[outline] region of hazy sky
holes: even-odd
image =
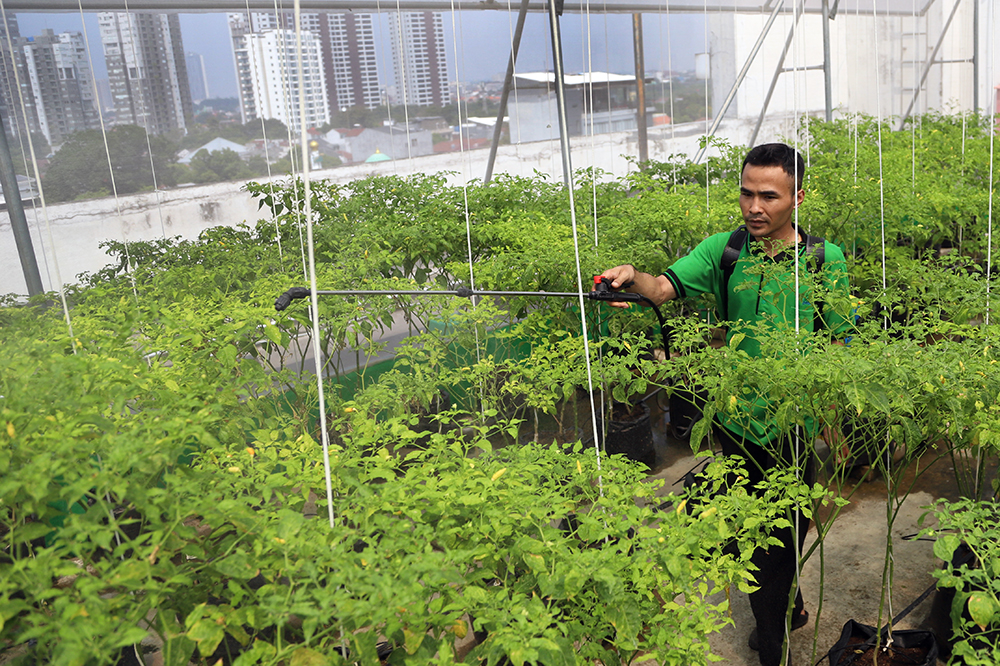
[[[447,54],[453,75],[464,81],[478,81],[502,78],[508,61],[516,12],[483,10],[443,13]],[[634,72],[631,14],[594,14],[589,15],[565,14],[561,21],[565,69],[569,73],[593,70],[627,74]],[[668,50],[671,55],[674,70],[684,71],[694,69],[694,53],[705,51],[703,15],[678,15],[645,14],[643,20],[646,70],[668,69]],[[231,44],[225,14],[180,14],[185,51],[204,55],[210,92],[212,97],[235,97],[237,93]],[[517,63],[518,72],[551,69],[551,51],[547,15],[533,12],[527,17]],[[17,13],[21,36],[36,36],[46,27],[58,32],[82,30],[79,13]],[[391,58],[388,46],[388,14],[382,14],[375,27],[379,63],[385,84],[391,83]],[[107,76],[95,14],[84,14],[93,66],[98,79]],[[590,40],[585,36],[589,22]]]

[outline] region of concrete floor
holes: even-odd
[[[791,662],[796,666],[809,666],[820,660],[839,638],[844,624],[851,619],[873,626],[886,623],[888,617],[897,614],[919,596],[934,580],[931,572],[942,564],[933,554],[933,542],[903,539],[921,530],[918,520],[936,498],[958,496],[949,459],[941,459],[921,473],[894,521],[891,532],[894,564],[890,613],[888,604],[880,620],[879,613],[887,529],[887,488],[884,480],[849,480],[840,487],[840,494],[851,500],[836,518],[825,540],[822,562],[818,548],[802,567],[801,584],[810,623],[791,634]],[[711,636],[712,651],[723,659],[722,663],[734,666],[758,666],[758,654],[747,647],[748,635],[755,625],[746,594],[732,589],[731,614],[734,624]],[[654,440],[657,451],[657,465],[649,478],[665,480],[661,493],[665,495],[681,486],[671,486],[697,463],[687,442],[675,440],[665,433],[668,415],[653,408]],[[896,629],[929,628],[930,612],[934,595],[932,594],[897,625]],[[817,539],[816,526],[811,526],[806,545],[806,552]]]

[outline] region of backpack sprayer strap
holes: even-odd
[[[720,259],[720,265],[723,275],[722,288],[720,292],[722,298],[719,315],[722,319],[731,320],[731,314],[729,310],[729,303],[730,281],[734,272],[736,264],[748,239],[749,233],[745,225],[742,225],[732,232]],[[807,271],[819,273],[825,261],[825,239],[804,233],[804,243],[805,247],[804,256],[807,260],[812,259],[807,265]],[[824,304],[820,301],[815,303],[814,312],[813,330],[818,331],[824,327],[822,313]]]

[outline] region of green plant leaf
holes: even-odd
[[[300,647],[292,652],[289,663],[290,666],[325,666],[330,662],[325,655],[312,649],[305,647]]]
[[[222,626],[213,617],[203,617],[196,621],[187,631],[186,636],[191,640],[197,643],[198,650],[202,656],[207,656],[213,653],[225,636],[225,632]]]
[[[193,654],[196,644],[184,635],[177,635],[165,641],[161,653],[163,660],[163,666],[187,666]]]
[[[426,636],[426,632],[413,632],[408,628],[404,628],[404,648],[407,654],[411,655],[415,654],[420,647],[423,641]]]
[[[696,453],[700,450],[702,443],[709,435],[711,427],[711,420],[703,417],[695,423],[691,430],[690,439],[690,444],[692,451]]]
[[[238,579],[249,579],[254,577],[257,573],[256,567],[252,566],[248,556],[244,553],[236,552],[225,558],[213,563],[213,568],[220,573],[225,576]]]
[[[945,562],[950,562],[954,552],[960,545],[960,539],[956,536],[951,534],[947,534],[939,537],[935,542],[933,549],[934,555]]]
[[[983,630],[990,624],[996,612],[996,606],[991,596],[984,592],[973,592],[969,597],[967,602],[969,613],[973,621]]]
[[[226,367],[234,366],[236,362],[238,351],[234,345],[226,344],[219,348],[217,352],[217,356],[220,362]]]
[[[264,324],[264,334],[270,341],[276,344],[281,344],[281,332],[273,323],[268,322]]]

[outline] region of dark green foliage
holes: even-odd
[[[282,184],[247,184],[263,212],[256,226],[208,229],[195,241],[105,242],[113,263],[69,292],[75,337],[69,338],[59,309],[3,301],[0,322],[0,637],[17,646],[38,639],[24,660],[61,664],[105,663],[144,635],[143,618],[165,639],[165,664],[239,659],[238,663],[343,663],[337,645],[372,665],[381,639],[395,644],[390,663],[452,663],[454,638],[472,628],[488,634],[473,656],[486,662],[627,664],[640,651],[664,664],[707,664],[706,635],[726,622],[726,604],[706,596],[709,588],[749,583],[748,558],[791,504],[809,508],[827,494],[777,477],[760,503],[737,486],[689,511],[653,512],[655,486],[622,459],[596,461],[590,446],[506,446],[540,413],[575,434],[573,403],[589,379],[575,300],[528,298],[478,302],[437,297],[323,297],[315,314],[304,300],[277,314],[273,300],[289,287],[305,285],[303,183]],[[918,134],[883,132],[884,214],[871,144],[877,127],[862,117],[858,126],[858,181],[854,182],[854,124],[810,123],[811,155],[802,225],[846,247],[855,292],[847,299],[819,291],[826,306],[859,314],[849,346],[836,346],[810,330],[754,331],[767,353],[750,359],[733,345],[709,350],[709,324],[684,312],[704,304],[670,304],[678,358],[655,364],[648,355],[649,313],[588,308],[592,376],[616,399],[629,400],[656,386],[671,391],[696,377],[709,396],[691,443],[698,449],[713,414],[734,411],[757,390],[771,396],[770,414],[784,432],[857,422],[883,459],[891,442],[905,446],[904,466],[885,472],[893,479],[923,456],[995,457],[1000,441],[996,322],[987,316],[985,124],[966,118],[966,157],[954,149],[962,124],[952,118],[925,118]],[[723,153],[705,166],[678,159],[609,183],[593,170],[578,175],[575,243],[566,190],[546,178],[499,177],[489,185],[450,186],[443,176],[373,177],[343,185],[316,181],[311,188],[319,288],[432,289],[457,283],[498,290],[576,291],[578,246],[585,291],[593,274],[626,260],[657,274],[709,233],[734,229],[740,150],[717,143]],[[320,447],[318,387],[299,367],[311,355],[316,321],[323,351],[329,448]],[[387,331],[407,327],[411,336],[395,350],[395,366],[379,375],[373,367]],[[965,492],[978,498],[991,490],[977,468],[955,464]],[[326,514],[324,452],[330,459],[333,527]],[[995,607],[977,599],[972,618],[993,620]],[[728,470],[713,467],[709,475],[720,490]],[[743,544],[740,557],[721,550],[732,538]],[[916,167],[906,159],[915,145],[923,149]],[[885,289],[880,238],[886,225]],[[458,407],[439,404],[443,388]],[[554,527],[573,513],[568,531]],[[816,519],[824,535],[831,519]]]
[[[100,130],[89,130],[72,134],[52,159],[43,179],[44,190],[49,201],[63,201],[84,197],[108,196],[113,193],[111,171],[108,166],[108,152],[113,166],[114,182],[118,195],[153,189],[153,169],[156,174],[158,186],[172,186],[176,184],[168,167],[174,160],[176,146],[163,137],[149,137],[149,146],[145,132],[140,126],[122,125],[106,131],[107,149],[104,136]],[[153,149],[151,164],[149,147]]]

